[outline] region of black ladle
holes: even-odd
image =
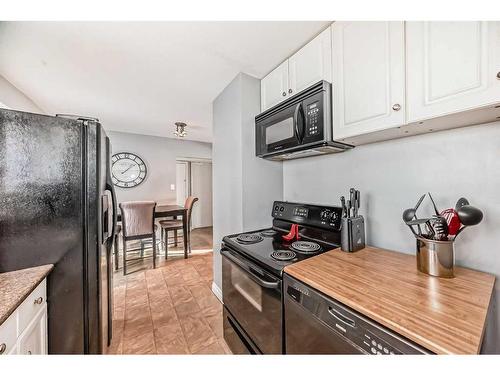
[[[483,212],[479,209],[473,206],[469,205],[464,205],[459,207],[457,211],[458,218],[463,225],[463,227],[459,229],[455,237],[459,235],[460,232],[468,226],[478,225],[483,219]]]
[[[473,206],[469,205],[462,205],[457,211],[458,216],[461,223],[465,226],[471,226],[479,224],[482,220],[483,214],[481,210]]]
[[[402,216],[403,220],[405,223],[410,229],[415,236],[417,236],[417,234],[414,229],[413,226],[408,224],[408,222],[409,222],[415,218],[415,211],[413,208],[409,208],[404,211]],[[421,234],[420,227],[419,228],[419,234]]]
[[[417,219],[416,214],[416,212],[425,197],[425,194],[423,194],[418,201],[414,208],[410,208],[405,210],[403,213],[403,221],[406,223],[412,220]],[[413,227],[409,225],[410,228],[415,236],[417,235],[413,229]],[[421,229],[419,224],[418,227],[418,234],[421,235]]]
[[[456,203],[455,208],[456,211],[461,207],[465,205],[469,205],[469,201],[466,198],[462,197],[461,198],[460,197]]]

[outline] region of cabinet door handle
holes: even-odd
[[[7,348],[5,343],[1,343],[3,344],[0,344],[0,355],[4,353],[6,351],[6,347]]]
[[[401,105],[396,103],[396,104],[393,105],[392,108],[394,111],[399,111],[401,109]]]
[[[499,79],[500,81],[500,71],[499,71],[496,76],[498,80]]]
[[[292,89],[290,88],[288,91],[288,93],[292,94],[290,93],[292,93]]]
[[[42,304],[43,302],[43,297],[37,297],[39,298],[35,299],[34,304]]]
[[[284,92],[286,91],[282,92],[282,96],[286,96],[286,92]]]

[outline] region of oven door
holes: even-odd
[[[265,271],[250,261],[226,248],[221,250],[222,258],[223,298],[224,305],[235,319],[242,330],[243,336],[248,336],[263,354],[282,354],[282,313],[281,290],[281,280]]]
[[[296,147],[302,144],[305,134],[305,116],[302,102],[295,102],[283,107],[266,117],[256,122],[257,156],[269,154]]]

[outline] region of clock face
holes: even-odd
[[[129,188],[134,187],[143,182],[147,174],[147,169],[143,160],[138,156],[132,153],[125,152],[121,152],[112,156],[112,178],[115,186],[123,188]]]

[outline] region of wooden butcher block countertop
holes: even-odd
[[[374,248],[369,247],[354,253],[347,253],[336,249],[285,267],[286,273],[406,337],[435,353],[442,354],[477,354],[480,350],[486,317],[495,280],[493,275],[458,267],[455,268],[455,278],[449,279],[439,278],[426,275],[417,270],[415,256]]]

